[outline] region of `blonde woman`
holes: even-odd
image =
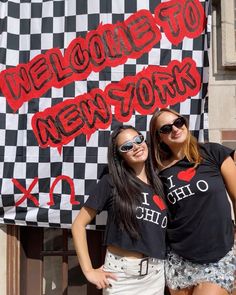
[[[169,210],[169,215],[167,233],[169,249],[166,265],[166,276],[167,284],[172,295],[223,295],[230,294],[233,288],[235,265],[235,257],[232,249],[234,241],[234,229],[231,214],[231,209],[226,192],[227,191],[232,201],[235,214],[236,194],[236,167],[233,159],[234,151],[217,143],[211,143],[199,144],[189,131],[187,119],[171,109],[162,109],[154,113],[150,123],[150,136],[152,157],[154,164],[160,171],[159,175],[164,185],[166,196],[166,203]]]

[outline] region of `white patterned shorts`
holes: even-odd
[[[193,263],[185,259],[173,252],[169,252],[165,264],[165,271],[166,281],[169,288],[176,290],[190,287],[198,284],[204,282],[209,282],[214,283],[225,289],[231,294],[233,289],[234,283],[234,276],[236,269],[236,258],[232,249],[221,259],[217,262],[213,263],[209,263],[203,264]]]
[[[137,295],[141,294],[150,295],[164,295],[165,282],[164,275],[164,260],[160,260],[155,258],[148,258],[148,264],[144,263],[142,266],[141,260],[145,262],[146,259],[132,259],[115,255],[108,251],[107,251],[104,265],[103,270],[114,273],[116,276],[117,280],[115,280],[108,278],[108,280],[111,286],[103,290],[103,295],[115,295],[119,294],[126,295]],[[142,271],[143,275],[140,275],[140,266],[143,270]]]

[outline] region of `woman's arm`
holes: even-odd
[[[225,184],[226,188],[233,205],[234,215],[235,219],[236,217],[236,166],[234,160],[230,157],[229,157],[225,159],[221,166],[221,171]]]
[[[96,214],[96,210],[86,207],[82,207],[82,208],[77,216],[74,221],[71,229],[75,248],[80,265],[83,272],[88,281],[96,285],[98,289],[109,287],[109,283],[107,279],[109,277],[115,279],[115,277],[113,274],[103,271],[102,268],[94,269],[92,266],[91,260],[89,254],[87,240],[86,231],[86,227],[92,220]]]

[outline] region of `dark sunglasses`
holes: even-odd
[[[141,145],[144,141],[145,140],[143,135],[139,135],[135,136],[132,140],[126,142],[120,146],[119,146],[118,150],[123,153],[128,152],[132,150],[133,150],[134,146],[134,144],[139,145]]]
[[[176,128],[180,128],[184,125],[186,125],[186,121],[184,117],[178,117],[177,120],[176,118],[172,124],[167,124],[162,126],[157,132],[159,133],[166,134],[170,134],[172,131],[172,127],[175,126]]]

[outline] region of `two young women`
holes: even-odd
[[[105,294],[163,294],[164,290],[163,260],[165,256],[166,203],[168,207],[168,227],[167,231],[168,245],[168,254],[165,266],[166,282],[172,295],[225,295],[231,293],[233,286],[235,267],[235,258],[233,252],[234,233],[230,206],[226,192],[226,189],[233,203],[235,213],[236,193],[236,168],[232,158],[235,151],[215,143],[198,144],[195,138],[190,133],[186,119],[179,114],[169,109],[163,109],[153,114],[150,124],[150,144],[153,163],[158,170],[165,189],[165,204],[162,199],[163,194],[160,182],[153,170],[149,160],[147,146],[142,135],[131,126],[121,127],[112,133],[108,153],[109,174],[102,178],[75,220],[72,229],[75,245],[81,267],[87,279],[99,288],[103,288]],[[107,252],[104,266],[99,269],[93,269],[88,252],[85,227],[99,211],[108,209],[108,218],[105,242],[107,246]]]
[[[108,151],[108,161],[109,173],[101,178],[71,226],[75,247],[81,268],[88,281],[96,285],[98,289],[103,289],[103,294],[116,294],[127,295],[132,294],[163,295],[165,286],[164,273],[164,260],[166,256],[166,247],[165,242],[166,238],[167,212],[163,197],[162,185],[150,162],[147,144],[142,134],[131,126],[121,126],[111,133]],[[108,214],[104,243],[107,248],[104,265],[97,269],[93,268],[89,255],[86,234],[86,227],[101,210],[107,210]]]

